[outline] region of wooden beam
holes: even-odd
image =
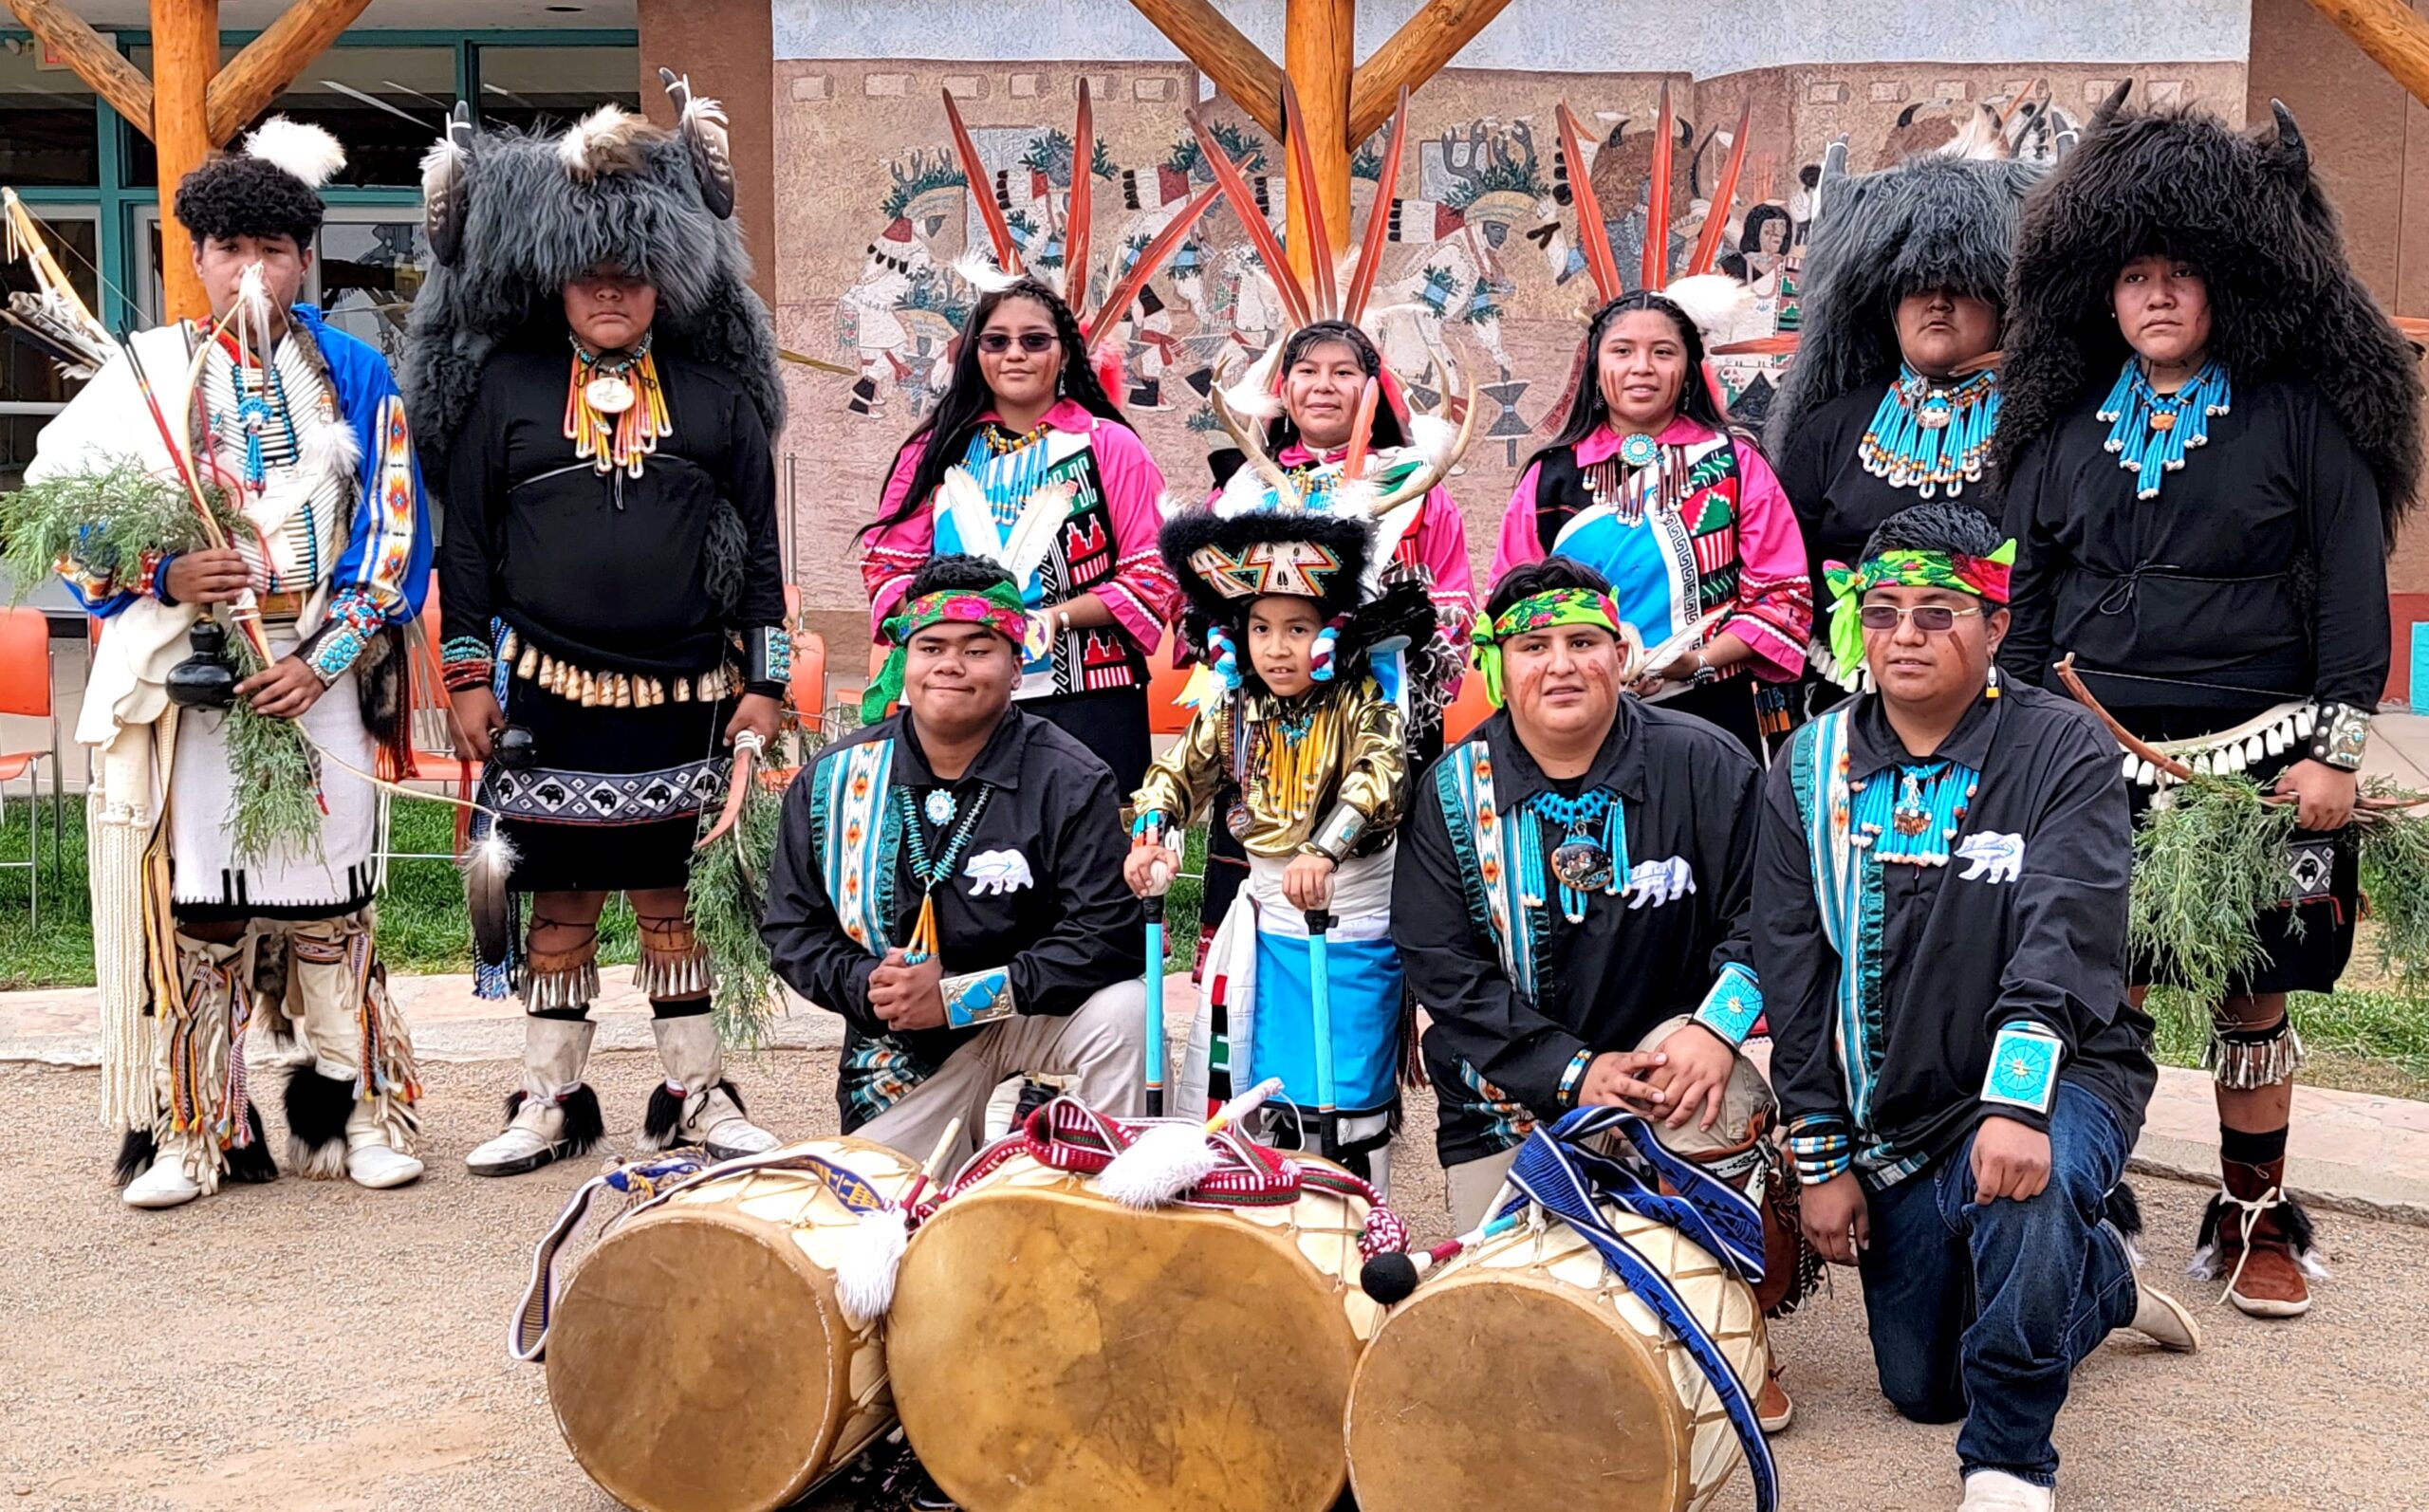
[[[121,54],[87,23],[70,11],[61,0],[7,0],[9,8],[35,37],[65,62],[74,73],[148,138],[153,132],[154,89],[141,71]]]
[[[2315,9],[2331,21],[2415,99],[2429,104],[2429,25],[2401,0],[2310,0]]]
[[[1447,65],[1487,25],[1504,9],[1511,0],[1428,0],[1354,72],[1347,111],[1345,138],[1353,151],[1389,120],[1401,88],[1415,90]]]
[[[1278,144],[1282,138],[1281,69],[1219,11],[1212,0],[1131,0],[1134,7],[1190,60],[1220,91],[1233,101]]]
[[[224,146],[243,127],[270,105],[299,76],[304,68],[330,46],[365,9],[370,0],[294,0],[287,9],[216,73],[208,86],[208,128],[212,143]]]
[[[1350,235],[1350,140],[1346,129],[1351,79],[1354,67],[1355,0],[1288,0],[1284,69],[1295,88],[1305,128],[1305,156],[1292,143],[1292,164],[1312,160],[1314,184],[1302,182],[1307,175],[1292,170],[1286,178],[1293,214],[1285,225],[1294,224],[1310,203],[1321,211],[1326,234],[1322,240],[1333,248],[1347,246]],[[1318,239],[1293,234],[1286,249],[1304,286],[1312,289],[1330,275],[1330,268],[1319,275],[1311,259]]]
[[[219,65],[218,0],[151,0],[155,83],[154,140],[158,151],[164,314],[169,319],[206,318],[210,305],[194,267],[193,244],[186,229],[174,218],[175,193],[182,178],[204,162],[214,145],[209,132],[208,90]]]

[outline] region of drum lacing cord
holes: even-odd
[[[641,1198],[614,1220],[623,1224],[691,1188],[726,1176],[770,1171],[796,1171],[815,1173],[844,1208],[855,1215],[885,1210],[892,1204],[861,1177],[843,1166],[806,1152],[779,1151],[713,1164],[695,1156],[677,1154],[627,1164],[595,1177],[579,1189],[535,1248],[531,1278],[510,1323],[510,1356],[520,1364],[543,1360],[552,1318],[554,1298],[553,1266],[557,1255],[581,1224],[598,1191],[609,1186]]]

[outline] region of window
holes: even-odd
[[[28,37],[0,42],[0,181],[18,188],[88,186],[98,183],[100,169],[99,134],[95,93],[65,65],[44,66],[38,45]]]
[[[82,380],[64,377],[49,348],[13,325],[0,326],[0,488],[14,487],[32,455],[35,437],[46,423],[82,386]],[[98,215],[92,209],[31,206],[40,231],[74,289],[89,309],[97,309]],[[36,286],[24,259],[10,259],[0,272],[0,286],[9,295],[30,294]]]
[[[338,328],[372,345],[395,367],[403,363],[405,318],[430,263],[420,207],[405,206],[392,209],[350,208],[333,210],[324,223],[307,290]]]
[[[600,105],[612,102],[640,112],[638,50],[631,46],[484,46],[477,48],[478,112],[484,126],[558,131]]]
[[[417,187],[421,157],[440,136],[456,98],[454,51],[447,46],[407,47],[337,46],[320,55],[264,115],[282,115],[328,129],[343,147],[348,161],[330,187]],[[139,132],[128,131],[128,184],[141,186],[157,179],[157,154]],[[130,57],[149,73],[150,47],[130,48]],[[223,63],[239,49],[223,44]]]

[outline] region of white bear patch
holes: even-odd
[[[1025,856],[1019,851],[1007,848],[977,853],[972,856],[965,868],[965,875],[973,884],[971,890],[973,895],[1006,894],[1033,886],[1033,876]]]
[[[1631,870],[1626,890],[1630,911],[1665,905],[1697,891],[1691,865],[1682,857],[1674,857],[1664,860],[1649,860],[1637,863]]]
[[[1964,880],[1979,879],[1993,884],[2017,879],[2025,857],[2025,842],[2018,833],[1982,833],[1968,836],[1960,841],[1956,852],[1956,857],[1971,863],[1958,878]]]

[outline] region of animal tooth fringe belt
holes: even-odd
[[[1493,1216],[1507,1215],[1532,1202],[1575,1228],[1680,1341],[1720,1400],[1747,1460],[1754,1487],[1756,1512],[1777,1512],[1777,1473],[1752,1399],[1719,1350],[1661,1272],[1639,1254],[1604,1217],[1600,1208],[1606,1202],[1639,1217],[1678,1229],[1751,1286],[1761,1283],[1766,1272],[1762,1213],[1742,1192],[1662,1147],[1646,1120],[1614,1106],[1573,1110],[1548,1130],[1539,1125],[1522,1146],[1507,1179],[1520,1192]],[[1665,1195],[1627,1166],[1584,1148],[1585,1141],[1606,1133],[1623,1135],[1678,1195]]]

